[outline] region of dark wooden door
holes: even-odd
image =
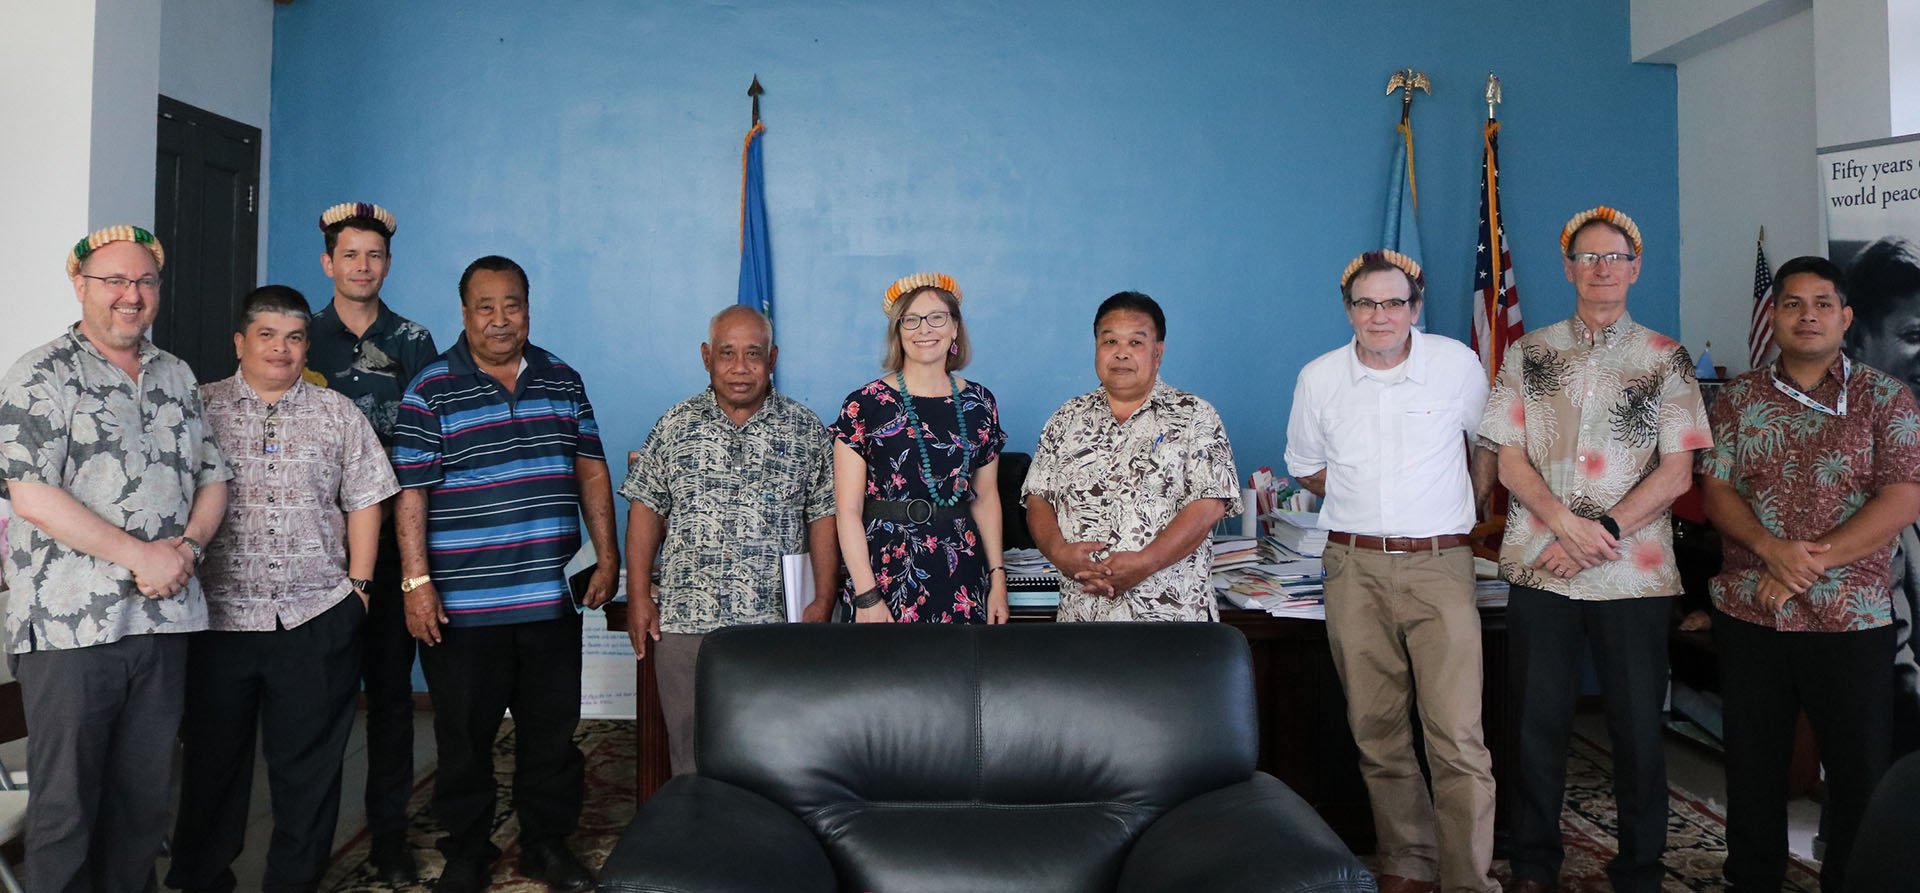
[[[162,96],[159,100],[155,216],[155,231],[166,250],[165,289],[152,335],[156,344],[187,361],[203,383],[232,375],[236,367],[231,338],[232,326],[240,300],[256,285],[261,133],[259,129]]]

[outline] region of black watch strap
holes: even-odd
[[[1618,522],[1609,514],[1603,514],[1597,520],[1608,532],[1612,536],[1617,540],[1621,536],[1621,532]]]
[[[352,588],[362,593],[369,593],[374,581],[370,579],[350,578],[349,582]]]

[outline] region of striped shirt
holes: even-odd
[[[403,399],[394,430],[393,467],[402,488],[428,490],[427,543],[430,572],[452,627],[477,627],[556,619],[574,610],[564,569],[580,546],[579,494],[575,472],[575,459],[605,460],[596,420],[579,375],[551,353],[528,343],[513,394],[476,366],[464,337],[416,376]]]

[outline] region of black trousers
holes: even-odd
[[[367,772],[364,800],[370,835],[403,834],[407,827],[407,807],[413,785],[414,709],[412,672],[416,657],[416,642],[406,628],[397,543],[390,523],[383,528],[363,637],[360,671],[367,702]]]
[[[583,802],[584,758],[572,739],[580,718],[581,672],[581,616],[572,614],[562,619],[499,626],[443,627],[441,644],[422,648],[422,659],[432,695],[439,764],[433,798],[434,813],[446,833],[437,846],[448,858],[491,862],[500,852],[490,841],[496,798],[493,745],[505,712],[511,709],[515,722],[516,744],[512,797],[520,821],[522,845],[567,838],[576,829]]]
[[[1817,740],[1830,794],[1825,813],[1826,850],[1820,882],[1824,890],[1843,890],[1846,867],[1868,798],[1890,763],[1893,627],[1847,632],[1783,632],[1739,620],[1715,610],[1712,627],[1722,685],[1726,757],[1728,854],[1724,870],[1731,889],[1778,891],[1783,883],[1787,856],[1787,781],[1797,716],[1804,708]]]
[[[266,760],[274,825],[260,889],[267,891],[314,891],[328,868],[341,797],[342,762],[352,724],[359,657],[359,632],[365,612],[359,596],[351,594],[325,612],[294,628],[260,632],[205,631],[190,636],[185,717],[181,729],[184,751],[181,795],[167,885],[184,890],[233,891],[238,883],[230,865],[242,850],[248,822],[257,736]]]
[[[138,891],[155,889],[154,864],[164,840],[172,777],[172,748],[181,723],[188,649],[186,634],[130,635],[113,643],[12,655],[9,663],[20,684],[28,727],[27,766],[32,778],[25,829],[27,878],[34,893],[84,893],[88,891]]]
[[[1614,762],[1614,795],[1619,821],[1619,854],[1607,865],[1608,876],[1615,891],[1659,891],[1663,872],[1659,862],[1665,845],[1668,797],[1662,735],[1662,711],[1668,680],[1667,643],[1671,596],[1584,602],[1530,587],[1512,586],[1508,611],[1510,693],[1518,711],[1519,755],[1515,789],[1508,794],[1512,814],[1512,863],[1514,879],[1556,884],[1564,856],[1559,824],[1563,804],[1568,746],[1581,679],[1581,657],[1590,647],[1601,686]]]

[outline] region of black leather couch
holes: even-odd
[[[1895,762],[1878,784],[1868,803],[1848,866],[1846,893],[1909,893],[1920,888],[1920,752],[1914,752]]]
[[[698,665],[698,773],[674,778],[646,803],[601,870],[600,890],[614,891],[1281,891],[1373,891],[1375,881],[1310,807],[1279,780],[1254,770],[1257,739],[1249,648],[1239,631],[1219,624],[1038,624],[997,627],[790,625],[733,628],[708,636]]]

